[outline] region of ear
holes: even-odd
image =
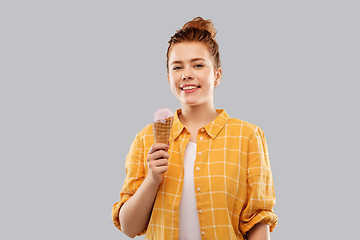
[[[221,81],[222,73],[222,69],[220,68],[218,68],[215,73],[215,80],[214,85],[215,87],[219,85]]]

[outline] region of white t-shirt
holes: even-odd
[[[200,230],[199,219],[198,217],[196,201],[194,185],[194,164],[196,156],[196,150],[197,144],[193,142],[189,141],[185,151],[184,160],[184,179],[183,190],[179,210],[179,240],[194,240],[201,239]]]

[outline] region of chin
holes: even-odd
[[[193,107],[202,105],[205,104],[198,101],[185,101],[181,103],[183,104],[181,105]]]

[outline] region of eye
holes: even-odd
[[[205,66],[201,64],[196,64],[195,67],[199,68],[200,66],[200,68]]]
[[[177,70],[181,68],[182,67],[176,66],[171,69],[173,70]]]

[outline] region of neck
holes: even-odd
[[[188,106],[183,105],[182,108],[182,112],[179,117],[182,123],[189,129],[197,130],[198,129],[208,124],[214,120],[217,116],[218,114],[216,110],[213,105]]]

